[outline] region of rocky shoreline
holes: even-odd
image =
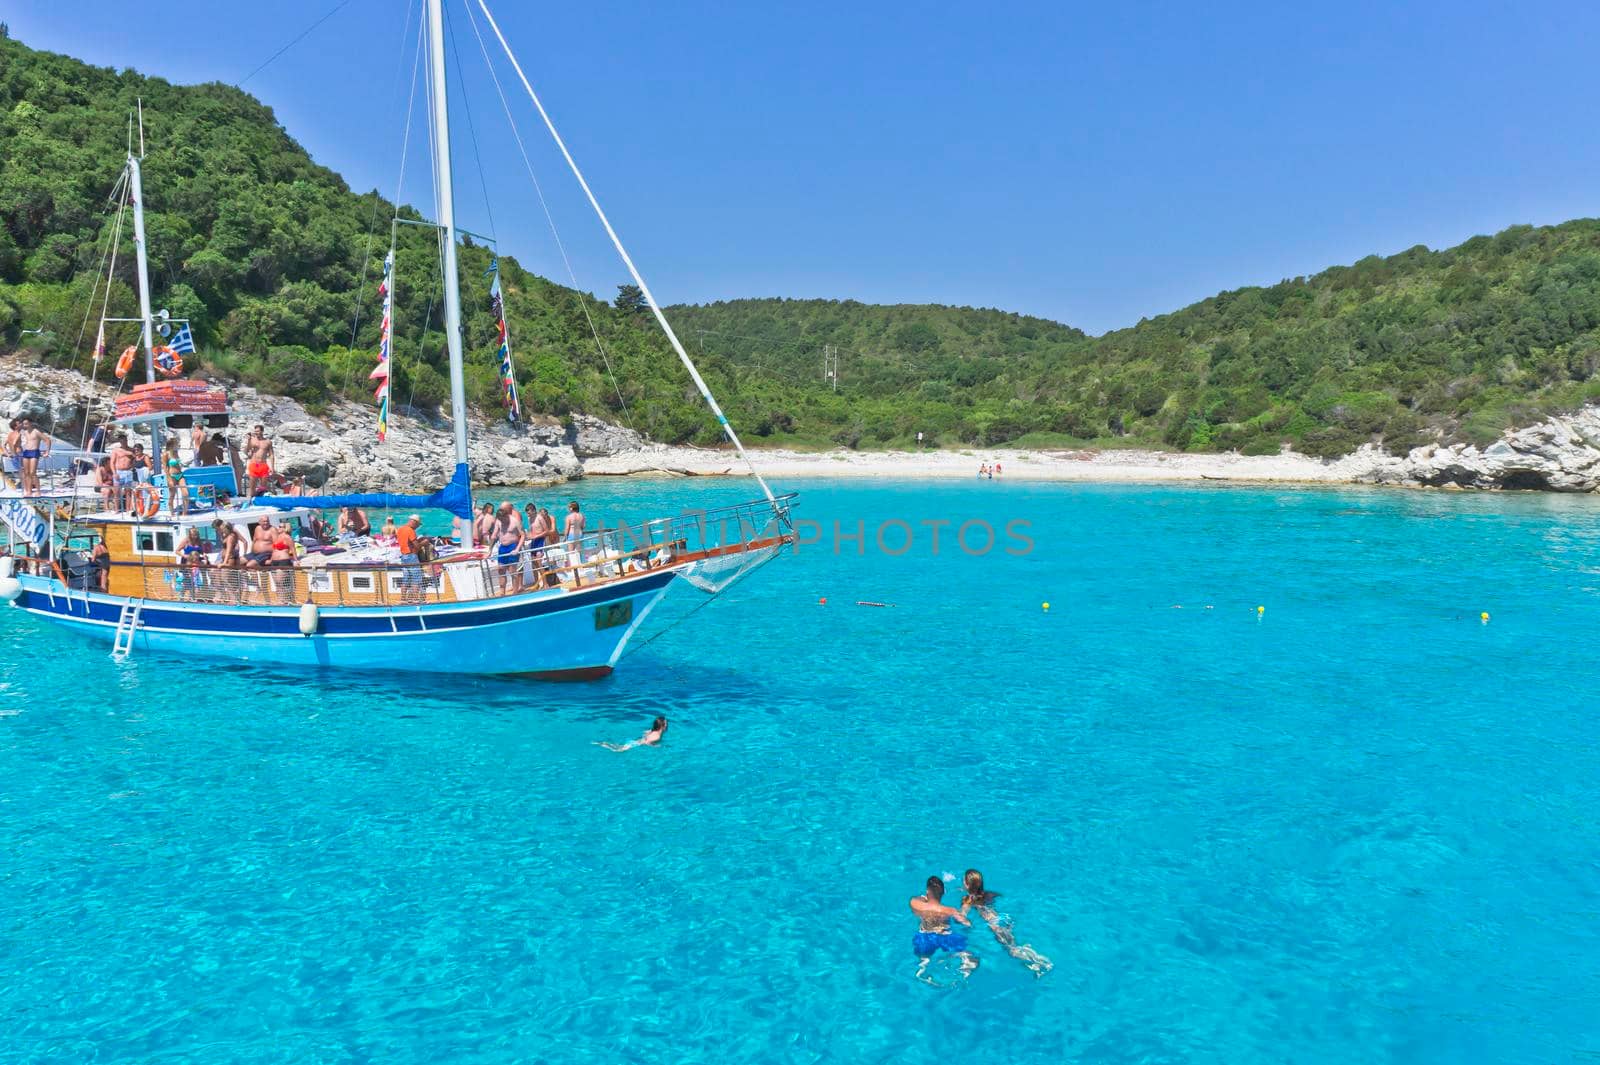
[[[973,477],[980,462],[1001,462],[1007,479],[1094,481],[1216,481],[1331,484],[1369,484],[1460,489],[1589,492],[1600,490],[1600,405],[1508,432],[1488,447],[1436,444],[1394,456],[1370,444],[1342,458],[1323,460],[1287,451],[1278,455],[1198,454],[1126,450],[1039,450],[966,448],[915,453],[840,451],[813,454],[764,448],[756,456],[768,477]],[[419,412],[395,412],[385,444],[376,442],[372,408],[340,399],[315,416],[297,401],[230,385],[234,413],[229,436],[237,440],[253,424],[266,424],[274,437],[280,471],[330,491],[410,490],[447,481],[452,451],[448,424]],[[634,431],[579,414],[564,423],[548,418],[516,430],[501,420],[472,419],[471,454],[475,482],[487,486],[538,486],[602,475],[739,476],[749,471],[731,450],[652,444]],[[110,390],[71,371],[31,365],[14,356],[0,356],[0,412],[8,419],[26,412],[68,439],[78,436],[90,394],[97,412],[109,404]]]

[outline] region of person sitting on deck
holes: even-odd
[[[328,523],[324,520],[319,512],[312,512],[305,520],[303,524],[304,540],[309,540],[316,546],[322,546],[328,543],[332,538],[332,530]]]
[[[337,525],[337,531],[341,536],[347,534],[359,537],[365,537],[371,535],[371,526],[367,515],[356,506],[347,506],[341,511]]]
[[[386,515],[384,522],[380,529],[379,538],[386,540],[393,540],[397,538],[398,534],[398,528],[395,523],[392,515]]]
[[[654,719],[649,729],[638,739],[622,744],[606,741],[596,741],[596,744],[612,751],[623,751],[642,746],[658,746],[663,738],[668,726],[667,718],[658,715]]]

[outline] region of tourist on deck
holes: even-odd
[[[978,967],[978,959],[968,951],[966,935],[950,932],[950,921],[954,920],[970,927],[971,922],[961,911],[943,904],[944,884],[941,878],[935,875],[927,878],[925,894],[909,899],[909,907],[919,920],[919,929],[912,939],[914,952],[921,960],[916,974],[925,980],[925,971],[934,955],[941,951],[956,954],[961,958],[961,969],[963,976],[967,976]]]
[[[111,567],[111,559],[110,552],[102,541],[97,539],[91,550],[91,561],[95,574],[96,586],[100,592],[107,592],[109,588],[109,575]]]
[[[421,522],[420,516],[414,514],[409,517],[405,524],[398,527],[396,537],[401,562],[404,567],[402,582],[406,602],[420,602],[422,594],[422,571],[417,550],[418,532]]]
[[[252,532],[250,551],[245,556],[246,568],[258,568],[265,565],[271,560],[276,531],[271,518],[263,518],[255,526]]]
[[[39,429],[30,418],[23,417],[19,428],[17,448],[21,489],[24,495],[36,495],[42,492],[38,474],[40,459],[50,454],[51,438]]]
[[[523,547],[524,533],[520,514],[509,500],[501,502],[496,518],[498,533],[496,544],[496,560],[500,567],[502,594],[510,594],[521,590],[523,586],[523,576],[518,555]]]
[[[199,466],[217,466],[225,464],[227,449],[226,441],[222,433],[215,433],[210,438],[203,441],[197,449],[195,457],[195,464]]]
[[[986,890],[981,872],[968,868],[963,877],[965,892],[961,905],[963,915],[971,908],[975,908],[989,927],[997,942],[1014,958],[1022,962],[1038,977],[1053,968],[1053,963],[1026,944],[1018,945],[1010,919],[995,910],[993,903],[999,894]]]
[[[194,465],[202,465],[200,457],[207,441],[207,436],[203,418],[196,416],[193,421],[190,437],[191,461]]]
[[[581,511],[579,501],[573,500],[569,503],[563,531],[563,542],[579,542],[583,538],[585,531],[586,517]]]
[[[166,460],[166,477],[169,512],[186,516],[189,512],[189,495],[182,464],[175,456]]]
[[[621,744],[608,741],[596,741],[596,744],[612,751],[623,751],[642,746],[657,746],[663,738],[668,726],[668,720],[663,716],[656,716],[649,729],[636,740]]]
[[[21,491],[19,447],[21,419],[14,418],[10,420],[8,430],[3,447],[0,451],[4,457],[3,469],[6,474],[16,475],[18,479],[17,488]]]
[[[135,453],[127,447],[126,436],[120,435],[113,440],[109,454],[113,474],[115,493],[114,510],[121,511],[129,509],[137,476],[135,465]]]
[[[493,503],[484,502],[481,507],[478,514],[474,520],[473,529],[475,542],[480,545],[491,545],[499,538],[499,527]]]
[[[115,509],[114,504],[116,495],[115,480],[115,475],[111,467],[111,462],[109,458],[101,458],[94,471],[94,485],[100,497],[102,507],[107,510]]]
[[[338,532],[342,535],[347,534],[359,537],[365,537],[371,535],[371,527],[370,522],[365,512],[354,506],[346,506],[341,512],[338,522]]]
[[[161,457],[161,465],[164,470],[169,460],[177,460],[181,463],[178,440],[176,435],[168,435],[164,438]]]
[[[309,539],[315,546],[322,546],[328,543],[332,536],[332,530],[327,521],[323,519],[320,512],[314,511],[303,521],[303,539]]]
[[[380,529],[379,538],[386,540],[392,540],[396,539],[398,531],[397,527],[393,519],[392,515],[386,515],[384,522]]]
[[[280,599],[285,602],[292,602],[294,598],[294,578],[293,569],[296,553],[289,518],[282,518],[272,530],[271,553],[266,565],[280,571],[273,574],[273,583]]]
[[[201,540],[199,528],[190,526],[177,553],[179,562],[188,570],[185,575],[191,594],[202,584],[201,569],[208,567],[210,563],[205,543]]]
[[[144,484],[150,482],[152,475],[151,460],[142,443],[133,444],[133,457],[135,478],[138,483]]]
[[[266,434],[263,425],[257,424],[247,437],[245,443],[249,484],[247,495],[252,498],[267,491],[273,470],[272,465],[274,457],[273,444]]]

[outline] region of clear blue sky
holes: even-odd
[[[1439,248],[1519,222],[1548,223],[1600,212],[1600,146],[1592,42],[1600,37],[1600,5],[1570,3],[1115,4],[1097,3],[751,4],[490,2],[658,297],[670,302],[776,295],[992,306],[1041,315],[1101,333],[1235,285],[1264,283],[1420,243]],[[406,0],[355,0],[248,83],[299,141],[358,188],[394,189],[402,108],[395,92]],[[238,80],[335,4],[333,0],[250,3],[8,0],[1,16],[24,43],[183,81]],[[470,36],[460,42],[503,248],[534,269],[565,279]],[[584,287],[609,295],[625,276],[543,137],[534,158]],[[458,183],[463,225],[488,226],[459,112]]]

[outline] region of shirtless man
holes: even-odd
[[[252,498],[267,491],[271,475],[274,452],[272,443],[265,433],[264,426],[258,424],[247,437],[245,443],[247,462],[247,474],[250,485],[248,495]]]
[[[191,433],[191,445],[192,455],[190,460],[192,465],[201,465],[201,454],[207,442],[207,434],[201,417],[195,415]]]
[[[272,560],[276,530],[271,518],[263,518],[255,527],[252,534],[251,550],[245,557],[247,568],[257,568],[265,565]]]
[[[521,591],[523,584],[521,569],[518,558],[524,537],[521,516],[509,501],[502,501],[495,519],[498,531],[495,561],[501,566],[502,580],[502,595]]]
[[[944,884],[941,878],[935,875],[927,878],[925,894],[909,899],[909,907],[919,920],[919,930],[913,937],[913,952],[921,959],[917,972],[918,978],[930,982],[925,972],[934,955],[940,951],[957,954],[961,959],[961,970],[963,977],[969,976],[978,966],[978,959],[967,950],[966,935],[950,932],[950,921],[954,920],[970,928],[971,922],[961,911],[943,904]]]
[[[487,545],[497,541],[499,534],[499,524],[496,518],[494,505],[490,503],[483,503],[478,515],[474,521],[473,528],[475,542],[480,545]]]
[[[30,418],[23,418],[19,429],[18,452],[20,463],[21,491],[26,495],[38,495],[41,491],[38,475],[39,460],[50,453],[51,438],[36,427]]]
[[[365,513],[357,507],[351,506],[343,509],[338,520],[338,532],[342,535],[347,533],[354,536],[362,537],[369,536],[371,532],[370,521]]]
[[[113,509],[120,511],[129,509],[136,480],[134,452],[127,447],[126,436],[119,436],[112,442],[109,454],[113,478],[114,498]]]

